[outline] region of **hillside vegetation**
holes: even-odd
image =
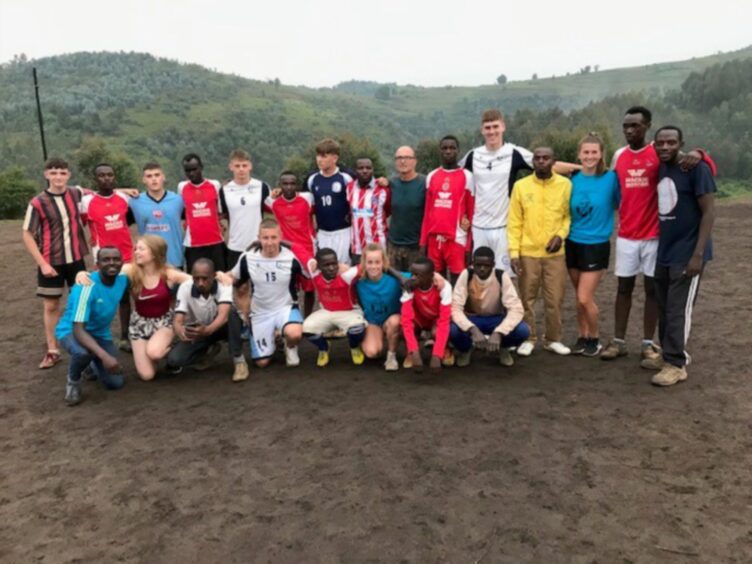
[[[82,152],[94,150],[139,164],[156,159],[164,164],[171,183],[178,181],[180,156],[194,150],[204,156],[208,176],[226,178],[226,155],[237,146],[252,152],[257,175],[271,181],[289,161],[299,162],[317,138],[347,135],[386,157],[397,145],[435,138],[449,132],[458,133],[467,144],[477,141],[478,114],[487,107],[500,107],[508,117],[508,140],[529,146],[542,141],[556,145],[563,158],[572,158],[572,144],[581,133],[594,129],[604,131],[612,147],[620,142],[619,124],[624,108],[642,102],[654,109],[656,125],[672,121],[685,127],[689,142],[701,144],[713,152],[725,176],[740,180],[752,179],[750,128],[752,115],[752,46],[739,51],[686,61],[484,86],[431,88],[352,82],[333,88],[313,89],[247,79],[137,53],[79,53],[30,61],[19,59],[0,67],[0,155],[4,167],[18,167],[27,177],[38,179],[41,157],[31,72],[32,65],[38,69],[49,153],[86,160]],[[137,167],[130,166],[127,180],[137,181]]]

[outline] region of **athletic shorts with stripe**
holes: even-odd
[[[276,331],[282,333],[285,327],[289,324],[303,324],[303,318],[299,309],[293,306],[288,306],[275,312],[261,315],[255,313],[251,317],[251,355],[254,360],[258,360],[270,357],[273,355],[276,349]]]
[[[658,251],[658,239],[638,240],[633,240],[617,237],[616,248],[615,273],[617,277],[632,277],[641,274],[650,277],[654,276]]]
[[[440,236],[430,235],[428,238],[427,253],[427,257],[434,263],[435,270],[441,274],[448,268],[451,274],[459,275],[466,267],[465,255],[466,251],[465,247],[452,240],[447,239]]]

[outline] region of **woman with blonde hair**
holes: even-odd
[[[571,348],[572,354],[580,354],[593,357],[598,355],[602,348],[599,339],[599,310],[594,297],[598,286],[609,264],[610,252],[610,239],[614,225],[614,215],[619,203],[619,187],[616,173],[607,169],[604,157],[604,142],[597,133],[590,133],[580,140],[578,150],[578,159],[582,165],[582,170],[573,176],[570,203],[571,226],[565,247],[567,268],[576,293],[578,336],[577,342]]]
[[[155,377],[158,363],[170,350],[174,335],[173,328],[172,289],[184,281],[189,280],[190,276],[166,263],[167,244],[163,238],[153,235],[143,235],[135,243],[133,262],[123,265],[122,272],[129,277],[131,294],[135,305],[131,314],[128,331],[132,347],[134,362],[138,375],[142,380],[149,381]],[[83,284],[88,284],[88,273],[78,273],[76,281]]]
[[[361,345],[364,355],[369,358],[379,358],[387,348],[385,366],[386,371],[396,371],[399,367],[396,351],[401,333],[400,324],[400,309],[401,283],[390,270],[388,259],[382,245],[371,243],[366,246],[361,257],[361,274],[356,286],[356,291],[367,322],[365,337]]]

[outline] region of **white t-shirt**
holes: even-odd
[[[251,304],[251,313],[257,315],[274,313],[283,308],[297,303],[297,275],[302,273],[302,267],[294,255],[289,249],[282,247],[279,254],[275,257],[264,257],[260,251],[244,252],[232,271],[233,278],[241,282],[250,280],[252,297]]]
[[[219,304],[232,304],[232,287],[228,285],[219,284],[216,280],[208,297],[205,297],[194,287],[193,280],[186,280],[178,287],[177,298],[175,308],[175,313],[182,313],[186,315],[186,323],[198,323],[202,325],[208,325],[216,319],[218,311]]]
[[[473,173],[475,185],[475,205],[473,221],[473,227],[484,229],[494,229],[506,226],[512,187],[520,170],[532,170],[532,153],[524,148],[505,142],[498,150],[490,151],[484,145],[471,151],[461,160],[460,165]]]
[[[240,185],[232,181],[222,187],[220,193],[223,208],[229,215],[229,234],[227,244],[228,249],[237,252],[245,251],[251,243],[258,239],[259,225],[263,218],[263,202],[270,192],[267,184],[259,180],[252,178],[248,184]]]

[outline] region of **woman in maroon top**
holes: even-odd
[[[135,306],[132,310],[128,331],[133,353],[135,367],[140,378],[147,381],[153,379],[156,373],[158,363],[170,350],[174,335],[173,329],[172,288],[189,279],[189,275],[166,264],[167,244],[163,238],[153,235],[144,235],[137,240],[134,250],[133,262],[123,265],[122,272],[129,277],[131,293]],[[88,273],[83,272],[78,274],[76,282],[88,285]]]

